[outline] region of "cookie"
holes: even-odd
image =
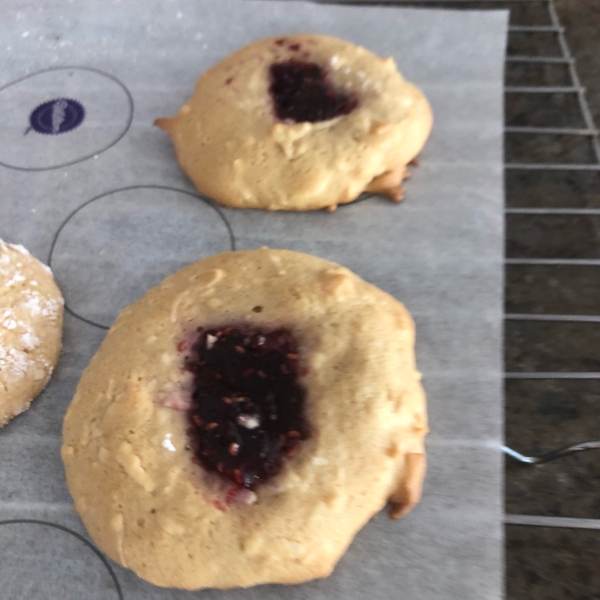
[[[188,266],[170,277],[122,312],[84,373],[64,420],[62,453],[68,483],[77,511],[97,545],[117,562],[156,585],[189,589],[243,587],[270,582],[295,583],[329,575],[359,529],[390,501],[392,517],[404,515],[419,499],[425,467],[423,439],[427,429],[425,401],[414,359],[414,325],[407,311],[398,301],[341,266],[315,257],[285,250],[263,249],[220,254]]]
[[[32,401],[47,384],[59,357],[62,336],[63,298],[53,279],[50,269],[35,258],[23,246],[7,244],[0,240],[0,426],[27,409]]]
[[[402,78],[392,58],[381,58],[363,48],[335,38],[317,35],[293,35],[258,41],[236,52],[203,74],[198,81],[193,95],[174,118],[157,119],[154,123],[170,134],[180,166],[200,191],[225,206],[296,211],[326,208],[333,210],[337,205],[350,202],[366,191],[385,195],[396,201],[402,199],[402,180],[407,177],[406,165],[422,150],[432,125],[432,113],[428,102],[420,90]]]

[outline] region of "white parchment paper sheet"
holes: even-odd
[[[240,249],[266,245],[296,249],[338,261],[403,301],[415,317],[418,334],[418,361],[428,395],[431,431],[428,441],[429,470],[422,503],[404,520],[394,523],[382,514],[363,529],[330,578],[298,586],[266,586],[250,590],[187,592],[156,589],[115,565],[125,598],[134,600],[197,598],[234,599],[432,599],[495,600],[502,596],[503,566],[501,444],[502,426],[502,259],[503,253],[502,84],[507,12],[463,12],[244,0],[89,0],[85,2],[3,0],[0,23],[0,87],[43,69],[56,68],[0,89],[0,221],[0,238],[25,245],[45,261],[55,239],[52,266],[70,308],[85,320],[108,326],[121,308],[181,265],[236,245]],[[375,198],[338,209],[335,213],[278,214],[224,209],[221,214],[191,194],[193,189],[177,167],[168,137],[151,125],[156,116],[171,116],[188,97],[200,72],[243,45],[263,36],[313,31],[343,37],[394,59],[405,76],[423,88],[435,111],[435,127],[400,206]],[[76,316],[66,315],[63,356],[50,385],[29,411],[0,431],[0,519],[43,519],[85,533],[71,506],[59,455],[62,417],[83,369],[106,333]],[[117,599],[119,595],[104,563],[80,540],[49,526],[24,523],[0,525],[0,579],[3,598]],[[56,136],[25,132],[32,109],[59,96],[80,101],[87,115],[79,129]],[[97,199],[78,210],[55,236],[71,213],[93,198]]]

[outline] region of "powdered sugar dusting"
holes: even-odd
[[[28,371],[32,365],[32,361],[27,355],[27,354],[14,348],[6,348],[0,345],[0,372],[5,370],[16,379],[21,379]]]
[[[28,250],[21,245],[17,244],[5,244],[8,246],[15,250],[16,250],[22,254],[27,255],[25,256],[30,256],[30,254]],[[5,243],[0,240],[0,243]]]
[[[8,317],[2,323],[5,328],[9,330],[15,329],[17,325],[17,321],[16,320],[9,317]]]
[[[11,286],[15,284],[15,283],[19,283],[25,281],[25,277],[21,274],[17,272],[5,283],[5,286]]]
[[[51,298],[43,294],[36,290],[31,290],[27,289],[22,291],[23,303],[23,307],[29,312],[31,316],[35,316],[40,315],[52,319],[56,318],[63,303],[62,299]]]
[[[21,342],[24,348],[28,350],[33,350],[39,345],[40,341],[38,337],[30,330],[28,330],[20,336]]]

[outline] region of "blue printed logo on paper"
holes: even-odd
[[[30,127],[25,131],[25,135],[32,129],[41,134],[50,135],[57,135],[71,131],[78,127],[83,121],[85,117],[85,110],[82,104],[75,100],[64,98],[59,98],[44,103],[36,107],[31,114],[29,119],[30,123]]]

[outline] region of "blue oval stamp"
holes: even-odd
[[[59,98],[43,103],[35,108],[30,115],[29,119],[30,127],[25,131],[25,135],[32,129],[40,134],[49,135],[57,135],[71,131],[80,126],[85,117],[85,110],[82,104],[75,100],[66,98]]]

